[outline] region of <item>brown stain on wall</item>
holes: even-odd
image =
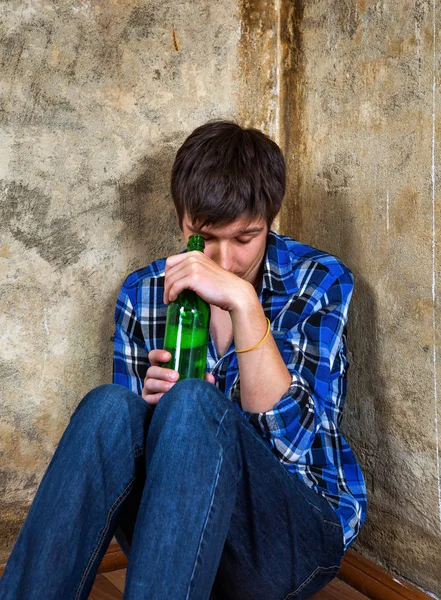
[[[237,105],[238,118],[241,124],[265,129],[274,119],[274,89],[276,82],[277,54],[277,30],[274,0],[241,0],[239,6],[241,25],[241,35],[237,49],[238,55],[238,71],[237,76],[240,81],[239,94]]]
[[[414,219],[419,213],[422,203],[421,192],[410,186],[405,186],[400,192],[394,200],[392,208],[390,211],[391,223],[394,233],[398,235],[406,233],[408,234],[412,234],[414,230]]]
[[[367,0],[357,0],[356,4],[358,12],[360,13],[364,13],[366,10],[366,6]]]
[[[178,52],[180,49],[178,45],[177,37],[175,28],[172,29],[172,34],[173,44],[176,51]]]
[[[303,222],[303,213],[301,199],[303,184],[302,161],[306,151],[306,142],[303,131],[303,118],[305,99],[305,58],[303,46],[303,35],[302,28],[304,9],[304,1],[298,1],[293,3],[287,0],[281,3],[281,32],[282,62],[281,67],[282,73],[280,130],[281,134],[280,145],[285,156],[287,172],[287,186],[284,203],[280,212],[280,227],[283,232],[294,237],[301,237]]]

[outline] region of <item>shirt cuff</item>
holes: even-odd
[[[285,436],[294,428],[298,427],[300,416],[304,408],[307,414],[314,413],[314,403],[310,395],[310,390],[306,383],[296,372],[291,378],[291,382],[290,386],[286,392],[273,408],[268,411],[257,413],[246,411],[242,409],[240,401],[240,381],[233,387],[231,398],[236,408],[255,428],[259,430],[262,437],[267,439]]]

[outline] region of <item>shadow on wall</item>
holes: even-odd
[[[117,196],[112,214],[112,221],[122,223],[122,227],[116,228],[115,239],[116,252],[122,253],[125,257],[124,263],[126,267],[119,280],[115,275],[114,292],[108,298],[103,312],[104,318],[100,326],[100,337],[106,345],[102,350],[106,356],[112,356],[114,327],[113,318],[117,296],[123,282],[129,274],[146,266],[155,259],[166,257],[181,250],[183,246],[182,238],[176,221],[174,207],[170,192],[170,178],[172,166],[176,152],[176,145],[166,142],[153,154],[144,156],[131,170],[117,182],[112,182],[117,188]],[[109,380],[112,366],[103,361],[99,375],[102,381]]]
[[[339,257],[352,270],[355,280],[354,291],[349,311],[348,330],[348,396],[342,422],[343,432],[359,462],[365,477],[368,496],[368,509],[365,524],[355,545],[361,543],[364,549],[372,549],[372,553],[378,552],[376,545],[379,539],[384,538],[383,516],[387,514],[387,520],[397,517],[388,513],[388,502],[384,502],[384,489],[389,496],[398,500],[405,495],[407,478],[412,476],[394,444],[393,429],[394,418],[392,399],[388,397],[388,383],[382,356],[382,338],[385,334],[380,329],[381,318],[376,291],[362,270],[366,262],[365,247],[362,241],[365,233],[358,228],[359,221],[349,200],[350,183],[334,168],[326,181],[319,175],[312,181],[303,202],[297,203],[289,222],[298,222],[299,241],[307,243]],[[388,531],[387,545],[392,556],[394,542]],[[384,268],[379,254],[376,259],[379,271]]]
[[[371,552],[373,557],[378,554],[379,539],[392,556],[401,551],[401,543],[398,538],[394,525],[399,529],[401,520],[399,516],[401,499],[408,496],[408,482],[413,476],[406,463],[403,456],[398,453],[394,440],[393,425],[396,418],[392,409],[391,400],[388,396],[388,383],[384,373],[384,365],[380,358],[380,343],[382,333],[378,330],[379,312],[375,294],[372,287],[363,276],[356,274],[355,284],[350,323],[349,334],[350,361],[351,365],[348,388],[348,405],[344,422],[344,432],[356,453],[364,474],[368,493],[368,510],[365,524],[356,543]],[[396,513],[390,512],[392,504],[395,504]],[[387,534],[384,526],[388,521]]]
[[[175,157],[176,149],[167,143],[159,149],[154,154],[146,156],[137,163],[130,172],[117,183],[118,195],[112,218],[123,222],[124,226],[117,236],[116,241],[119,246],[128,253],[128,268],[133,270],[145,266],[153,260],[161,257],[170,253],[170,248],[175,247],[179,233],[170,192],[170,180],[172,165]]]
[[[333,206],[338,206],[337,217],[330,230],[339,231],[338,242],[343,253],[341,257],[353,272],[355,281],[348,322],[348,355],[350,367],[348,374],[348,397],[343,419],[343,432],[351,446],[360,464],[365,478],[368,497],[368,509],[365,523],[354,547],[360,544],[365,548],[371,549],[373,554],[378,550],[375,541],[384,537],[384,529],[383,516],[392,517],[379,502],[381,497],[376,489],[376,481],[380,487],[389,486],[389,493],[398,500],[404,495],[407,488],[403,460],[392,443],[391,427],[394,417],[390,400],[387,394],[388,387],[383,363],[381,357],[381,340],[383,334],[379,327],[380,317],[377,295],[374,288],[356,265],[364,265],[367,260],[359,255],[363,250],[360,242],[363,231],[357,231],[356,222],[350,211],[350,204],[344,199],[345,192],[341,198],[332,198]],[[392,556],[394,551],[394,540],[388,536],[387,544]]]

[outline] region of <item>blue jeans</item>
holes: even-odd
[[[124,600],[291,600],[308,598],[328,583],[337,574],[343,553],[343,534],[338,518],[326,500],[311,490],[283,467],[254,429],[215,386],[205,381],[184,380],[179,382],[153,408],[139,396],[118,385],[102,385],[84,397],[73,414],[42,480],[0,582],[0,598],[6,600],[84,600],[88,597],[101,561],[114,533],[129,559]]]

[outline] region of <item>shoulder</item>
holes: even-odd
[[[329,287],[334,282],[338,280],[344,281],[352,284],[354,280],[353,274],[348,266],[338,257],[319,249],[300,242],[286,235],[280,235],[271,231],[269,237],[269,244],[275,247],[275,253],[273,250],[273,258],[283,264],[286,271],[290,271],[299,288],[306,278],[309,282],[313,282],[321,287]]]
[[[147,266],[133,272],[127,276],[123,284],[123,288],[129,289],[133,289],[146,284],[150,284],[151,280],[164,278],[166,258],[162,258],[154,261]]]
[[[148,305],[158,303],[158,296],[155,292],[159,287],[163,287],[165,268],[165,258],[154,261],[148,265],[129,274],[124,281],[120,289],[119,296],[119,301],[125,303],[130,303],[133,307],[138,304]]]

